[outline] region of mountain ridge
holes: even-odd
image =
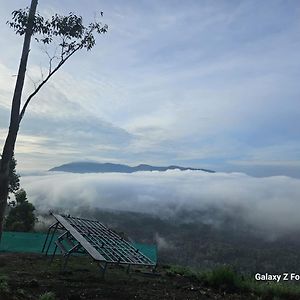
[[[173,170],[178,169],[182,171],[188,170],[197,171],[201,171],[211,173],[215,173],[215,171],[210,170],[201,168],[181,167],[182,166],[171,165],[166,167],[162,166],[154,166],[146,164],[141,164],[132,167],[125,164],[104,163],[92,162],[73,162],[67,163],[50,169],[47,171],[56,171],[74,173],[110,173],[114,172],[121,173],[132,173],[140,171],[162,171]]]

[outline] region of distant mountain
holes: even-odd
[[[107,163],[85,162],[74,162],[68,163],[51,169],[48,171],[58,171],[76,173],[108,173],[112,172],[125,173],[131,173],[141,171],[160,171],[173,170],[178,169],[182,171],[187,170],[193,170],[214,173],[214,171],[203,169],[184,167],[176,166],[160,167],[143,164],[137,166],[131,167],[127,165],[119,164]]]

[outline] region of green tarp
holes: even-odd
[[[42,248],[47,234],[43,233],[38,233],[16,232],[3,232],[2,239],[0,246],[0,252],[11,252],[34,253],[41,253]],[[138,243],[132,243],[134,247],[138,249],[155,263],[157,262],[157,250],[155,245],[142,244]],[[52,253],[54,246],[52,242],[50,253]]]

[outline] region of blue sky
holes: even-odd
[[[57,13],[65,14],[71,11],[82,15],[87,22],[93,19],[96,12],[104,11],[103,23],[108,23],[109,29],[108,34],[98,37],[96,47],[89,53],[83,52],[73,57],[32,102],[22,123],[16,150],[20,170],[45,169],[70,161],[91,160],[132,164],[145,163],[160,165],[179,164],[184,166],[203,167],[221,171],[245,172],[256,176],[283,175],[300,177],[300,85],[300,4],[298,0],[245,1],[89,1],[88,8],[85,1],[40,1],[38,11],[45,16]],[[0,142],[2,146],[7,129],[10,103],[18,65],[22,42],[5,23],[9,19],[11,10],[29,5],[29,1],[9,1],[0,0],[0,33],[2,46],[0,50]],[[47,68],[46,56],[33,41],[28,68],[28,75],[36,81],[40,75],[40,67]],[[28,76],[24,96],[34,89]]]

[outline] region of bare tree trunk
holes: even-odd
[[[8,133],[3,149],[2,153],[2,157],[0,161],[0,243],[1,241],[5,209],[7,204],[8,191],[9,181],[9,167],[10,161],[13,155],[16,140],[19,128],[20,116],[20,111],[21,99],[25,76],[30,46],[31,37],[33,32],[34,20],[38,0],[32,0],[29,12],[28,21],[24,39],[21,59],[16,83],[12,102],[10,124]]]

